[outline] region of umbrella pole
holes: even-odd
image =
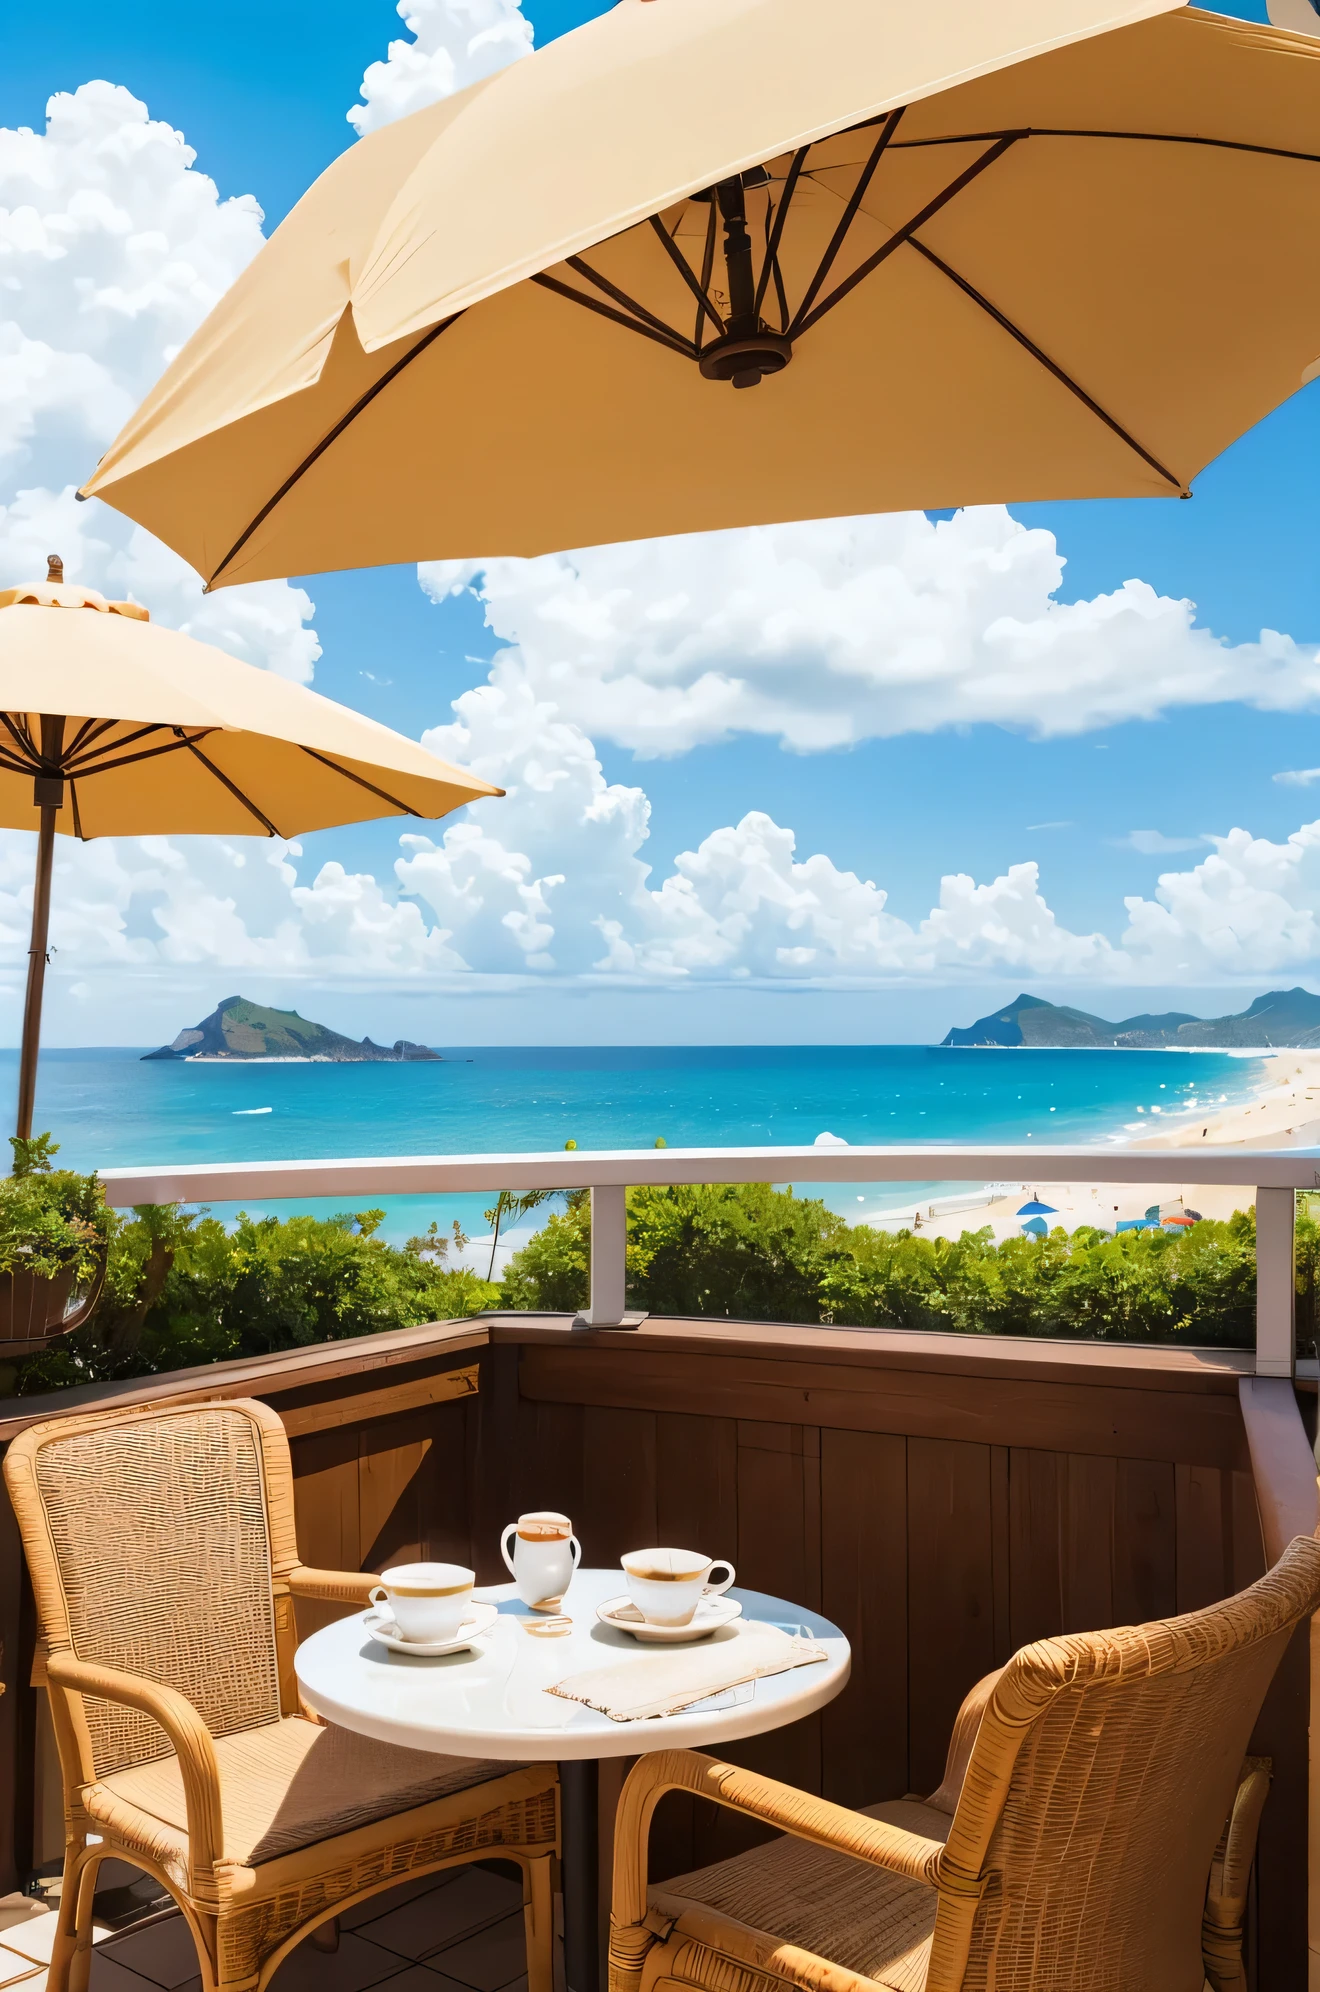
[[[63,801],[63,780],[38,776],[33,786],[40,810],[37,859],[20,1059],[16,1131],[18,1138],[31,1138],[45,973],[48,959],[48,936],[56,818]],[[41,715],[42,757],[58,764],[63,748],[64,718]]]
[[[43,806],[41,814],[20,1061],[16,1134],[25,1139],[31,1136],[47,948],[56,809]]]

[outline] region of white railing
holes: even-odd
[[[590,1300],[581,1320],[594,1327],[629,1325],[625,1307],[626,1188],[633,1185],[766,1182],[776,1183],[982,1181],[1173,1183],[1243,1187],[1257,1212],[1257,1375],[1288,1377],[1295,1372],[1294,1274],[1293,1267],[1295,1191],[1320,1189],[1320,1156],[1298,1151],[1192,1148],[1145,1150],[1041,1147],[830,1147],[584,1151],[210,1164],[102,1171],[108,1201],[118,1207],[165,1202],[197,1203],[539,1189],[589,1188],[593,1205]]]

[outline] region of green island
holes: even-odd
[[[1242,1012],[1207,1020],[1188,1013],[1139,1014],[1114,1022],[1024,993],[1002,1008],[963,1028],[950,1028],[940,1048],[966,1047],[1102,1049],[1215,1049],[1320,1048],[1320,996],[1299,987],[1267,992]]]
[[[438,1061],[439,1055],[430,1048],[402,1039],[389,1046],[378,1045],[368,1036],[356,1041],[292,1011],[274,1009],[238,995],[222,1000],[213,1012],[198,1024],[181,1030],[172,1042],[144,1055],[144,1061],[168,1060],[358,1062]]]

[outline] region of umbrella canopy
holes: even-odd
[[[806,32],[800,0],[622,0],[611,11],[480,84],[363,139],[324,173],[169,368],[84,487],[159,534],[213,585],[386,561],[507,554],[787,519],[982,502],[1109,495],[1185,495],[1199,469],[1309,377],[1320,349],[1320,53],[1315,40],[1154,0],[815,0]]]
[[[390,816],[436,818],[471,800],[503,793],[378,723],[176,631],[150,623],[148,610],[63,583],[61,560],[51,555],[47,583],[0,591],[0,825],[38,831],[38,857],[20,1069],[18,1134],[30,1135],[47,939],[54,834],[82,837],[174,833],[293,835],[327,826]]]
[[[1021,1226],[1021,1231],[1026,1235],[1042,1239],[1048,1237],[1048,1228],[1043,1217],[1035,1215]]]
[[[148,619],[147,611],[70,585],[48,584],[0,592],[0,825],[35,830],[43,800],[54,798],[56,830],[84,838],[169,832],[282,836],[389,815],[436,818],[471,800],[502,791],[434,757],[418,744],[322,696]],[[58,745],[50,740],[46,714],[64,721]]]
[[[1017,1214],[1019,1216],[1057,1214],[1055,1208],[1041,1201],[1034,1199],[1020,1207]]]

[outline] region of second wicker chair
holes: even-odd
[[[1241,1911],[1266,1772],[1243,1754],[1272,1676],[1294,1628],[1320,1606],[1320,1542],[1298,1537],[1271,1572],[1245,1592],[1200,1612],[1142,1627],[1046,1640],[1024,1649],[970,1694],[958,1718],[942,1785],[927,1798],[891,1801],[856,1812],[694,1752],[666,1752],[642,1759],[625,1784],[616,1825],[610,1992],[782,1992],[785,1982],[822,1992],[962,1992],[992,1986],[999,1992],[1200,1992],[1208,1976],[1218,1992],[1241,1983]],[[650,1816],[664,1791],[686,1788],[780,1829],[782,1837],[728,1861],[646,1888]]]

